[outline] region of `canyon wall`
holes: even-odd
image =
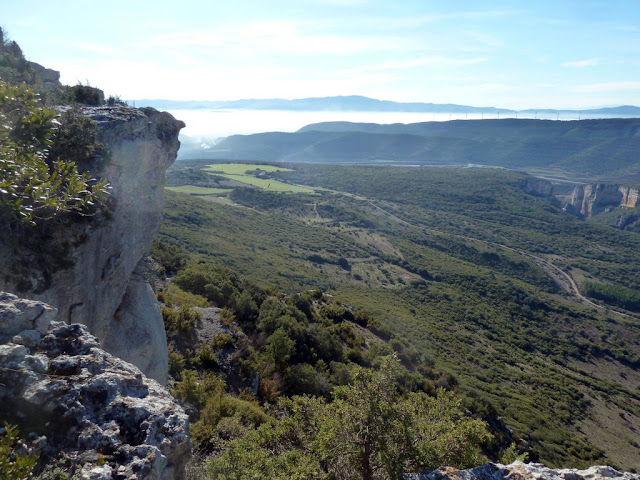
[[[607,184],[597,183],[577,186],[574,190],[567,206],[569,210],[588,218],[603,211],[608,207],[614,207],[623,206],[632,208],[638,206],[638,188],[616,184]]]

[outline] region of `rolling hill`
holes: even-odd
[[[477,120],[384,125],[335,122],[310,125],[294,133],[275,132],[227,137],[205,154],[207,158],[293,162],[356,164],[373,164],[378,163],[462,166],[473,164],[531,171],[586,180],[634,180],[640,178],[640,119],[617,119],[570,121],[562,122],[542,120],[504,119],[500,120]]]

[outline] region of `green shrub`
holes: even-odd
[[[198,307],[205,308],[209,307],[209,303],[205,297],[188,292],[173,284],[169,284],[167,288],[163,293],[164,303],[168,306],[177,306]]]
[[[186,258],[183,251],[177,246],[156,240],[153,244],[151,249],[150,256],[158,262],[162,267],[165,274],[171,275],[176,273],[186,265]]]
[[[67,88],[69,100],[73,103],[85,105],[102,105],[105,103],[104,98],[104,93],[100,89],[86,85],[78,84]]]
[[[209,472],[212,478],[226,479],[239,478],[261,478],[270,479],[291,478],[348,480],[401,479],[404,472],[436,468],[444,464],[462,468],[476,465],[483,460],[479,446],[489,438],[484,422],[468,418],[460,400],[453,393],[441,391],[434,398],[422,393],[399,394],[396,381],[401,368],[397,360],[388,357],[382,362],[379,370],[356,368],[353,376],[354,384],[335,388],[332,402],[327,403],[321,399],[306,396],[280,400],[280,420],[272,420],[228,443],[228,449],[218,457],[210,459]]]
[[[4,430],[4,434],[0,435],[0,479],[4,480],[25,479],[31,474],[38,460],[38,455],[21,455],[15,451],[20,441],[18,430],[16,426],[10,425],[5,423]]]
[[[161,309],[163,317],[166,332],[169,334],[173,334],[177,333],[188,336],[191,334],[191,330],[196,327],[201,319],[201,315],[199,311],[193,309],[188,305],[181,305],[178,310],[171,309],[163,306]]]
[[[64,156],[56,156],[47,163],[47,151],[53,140],[55,133],[55,111],[43,107],[35,93],[24,85],[16,87],[0,81],[0,214],[8,215],[18,221],[34,225],[37,220],[49,219],[66,212],[88,215],[95,211],[96,204],[106,201],[108,190],[108,183],[104,180],[95,183],[86,173],[79,174],[75,159]]]
[[[214,336],[211,342],[212,347],[216,349],[221,349],[230,346],[234,345],[234,338],[231,334],[225,333],[219,333]]]

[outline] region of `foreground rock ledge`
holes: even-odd
[[[552,469],[538,463],[525,464],[517,461],[509,465],[488,463],[472,469],[462,470],[446,467],[431,472],[413,473],[404,475],[404,480],[640,480],[640,475],[627,472],[620,472],[608,466],[593,466],[585,470],[571,469]]]
[[[0,293],[0,318],[3,312],[14,319],[11,329],[23,322],[28,328],[14,335],[11,341],[0,345],[0,411],[11,422],[19,425],[23,433],[35,432],[38,439],[35,444],[42,455],[75,460],[80,467],[82,479],[185,479],[185,465],[191,454],[191,444],[188,434],[188,417],[166,390],[158,383],[145,377],[138,368],[102,350],[97,339],[81,324],[67,325],[61,322],[34,322],[33,313],[39,308],[49,313],[46,305],[22,300],[10,294]]]

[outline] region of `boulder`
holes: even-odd
[[[14,335],[12,341],[0,345],[0,410],[10,422],[18,424],[22,432],[38,440],[39,448],[45,457],[68,458],[77,465],[83,479],[185,479],[185,464],[191,456],[191,444],[188,433],[188,417],[163,386],[145,377],[137,367],[102,350],[98,340],[85,325],[51,321],[47,331],[26,330]],[[13,307],[0,305],[0,315]]]
[[[44,334],[47,330],[51,321],[55,319],[57,315],[57,310],[42,302],[19,298],[15,295],[5,292],[0,292],[0,343],[4,343],[10,340],[16,335],[24,331],[31,331],[40,334]]]

